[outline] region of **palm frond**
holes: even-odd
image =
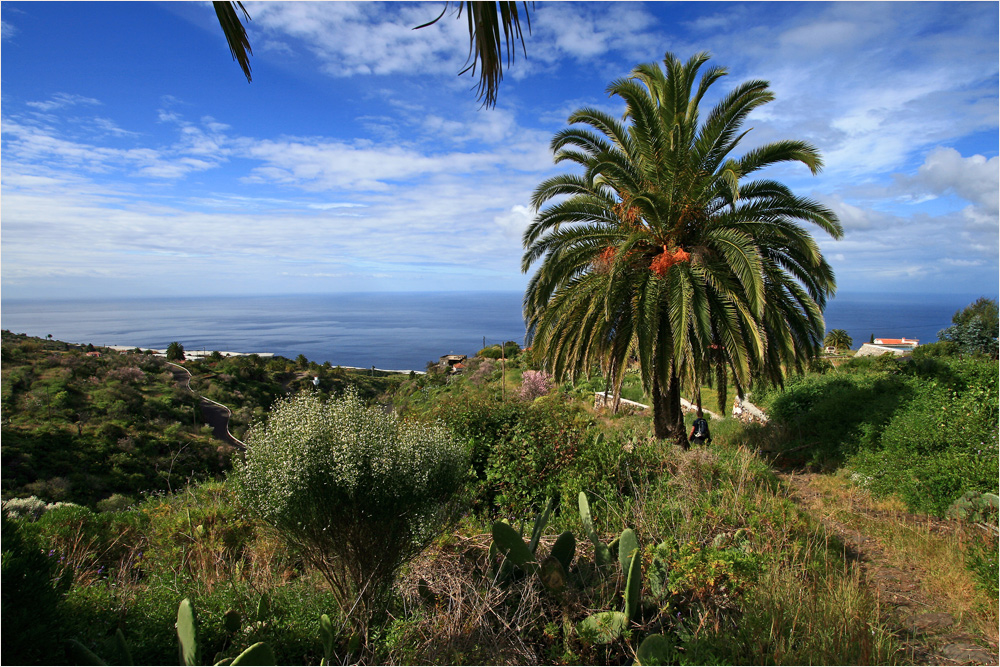
[[[214,1],[213,6],[233,57],[239,64],[248,82],[252,80],[249,60],[252,50],[245,28],[237,13],[237,9],[241,10],[247,22],[251,20],[249,14],[240,2]]]
[[[685,63],[668,53],[662,65],[639,64],[628,77],[612,81],[607,90],[627,104],[621,120],[595,109],[580,109],[568,119],[588,128],[563,130],[552,141],[558,160],[579,164],[583,174],[546,179],[533,193],[536,210],[547,203],[524,234],[523,271],[538,263],[525,295],[525,317],[556,372],[574,374],[598,362],[616,391],[629,358],[637,357],[644,387],[654,395],[654,426],[660,435],[668,419],[676,430],[680,404],[665,408],[664,396],[675,396],[681,385],[697,392],[703,380],[715,377],[720,402],[728,400],[727,382],[731,380],[740,396],[756,382],[780,383],[787,370],[800,368],[814,354],[823,331],[822,309],[836,287],[832,269],[803,225],[811,222],[838,239],[843,230],[833,212],[813,200],[797,197],[785,185],[769,180],[744,180],[748,173],[780,161],[801,161],[815,171],[822,165],[818,152],[805,142],[788,141],[762,146],[735,160],[730,156],[748,131],[741,127],[751,111],[774,97],[765,81],[748,81],[733,88],[699,125],[698,106],[712,84],[727,73],[722,68],[709,68],[697,79],[708,54],[697,54]]]
[[[458,18],[465,10],[469,34],[469,54],[464,69],[460,70],[460,75],[470,72],[474,77],[479,70],[477,99],[483,100],[483,107],[492,108],[496,105],[500,82],[503,76],[504,46],[508,67],[513,63],[515,49],[511,48],[512,43],[519,40],[526,58],[526,50],[517,1],[506,0],[501,2],[471,1],[459,2]],[[414,29],[421,29],[438,22],[445,14],[450,3],[446,2],[444,11],[435,19]],[[530,34],[530,16],[526,2],[522,2],[525,20]]]

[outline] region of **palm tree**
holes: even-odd
[[[465,9],[469,33],[469,54],[466,66],[458,75],[471,72],[474,77],[479,68],[478,99],[482,99],[484,106],[491,108],[495,106],[503,69],[503,48],[501,44],[501,30],[506,48],[508,66],[513,62],[514,52],[510,47],[515,40],[520,40],[524,52],[524,39],[520,24],[520,18],[516,1],[505,0],[498,2],[476,1],[458,2],[457,18]],[[252,50],[243,21],[252,20],[240,1],[214,1],[213,5],[234,59],[238,62],[248,82],[252,80],[249,58]],[[450,4],[446,0],[444,8],[437,18],[416,28],[424,28],[437,22],[444,16]],[[522,2],[525,19],[530,32],[530,19],[526,2]]]
[[[842,349],[850,349],[853,345],[853,340],[844,329],[834,329],[827,334],[824,340],[824,346],[833,347],[837,349],[838,351]]]
[[[709,67],[696,83],[696,75],[710,56],[700,52],[684,64],[668,52],[663,65],[642,64],[607,88],[627,105],[622,121],[594,108],[579,109],[568,118],[573,126],[557,133],[551,144],[556,160],[577,163],[584,173],[558,175],[539,184],[532,199],[538,216],[524,233],[523,272],[540,262],[525,291],[524,310],[530,336],[556,379],[586,374],[597,364],[607,372],[618,392],[628,360],[637,358],[643,384],[653,403],[655,436],[687,444],[680,404],[681,385],[697,389],[712,373],[723,405],[730,380],[741,396],[754,380],[780,383],[786,370],[799,369],[818,352],[824,329],[822,310],[836,286],[832,270],[801,223],[811,223],[838,239],[843,231],[834,213],[816,202],[796,196],[785,185],[769,179],[744,180],[756,171],[781,162],[801,162],[816,174],[823,164],[816,148],[804,142],[785,139],[732,156],[746,132],[739,131],[749,112],[774,99],[766,81],[752,80],[734,87],[700,124],[698,105],[712,84],[727,73],[722,67]]]

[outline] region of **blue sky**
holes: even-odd
[[[706,50],[731,73],[713,88],[712,102],[741,80],[769,79],[777,99],[750,116],[745,148],[784,137],[809,140],[821,150],[827,167],[815,178],[803,166],[783,166],[769,174],[836,210],[847,232],[839,242],[815,233],[836,272],[840,290],[997,294],[998,275],[998,5],[994,2],[904,3],[535,3],[524,54],[506,71],[495,110],[480,109],[470,76],[459,77],[468,49],[465,22],[448,15],[433,27],[411,30],[440,14],[443,3],[247,3],[254,81],[248,84],[229,53],[210,3],[2,2],[0,265],[3,297],[14,298],[434,290],[522,290],[528,278],[520,272],[521,234],[531,217],[530,194],[538,183],[557,172],[547,145],[572,111],[585,105],[621,112],[604,87],[639,63]]]

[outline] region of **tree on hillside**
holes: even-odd
[[[618,393],[628,360],[637,358],[644,388],[652,398],[655,436],[687,445],[680,400],[682,384],[696,392],[712,373],[723,405],[730,378],[741,396],[754,379],[781,383],[783,369],[799,369],[818,352],[825,327],[821,311],[835,288],[834,273],[801,223],[811,223],[838,239],[843,231],[834,213],[816,202],[798,197],[782,184],[769,179],[743,180],[760,169],[783,162],[802,162],[815,175],[823,165],[817,150],[805,142],[785,139],[732,156],[745,133],[740,129],[750,111],[774,99],[767,82],[755,80],[736,85],[700,123],[698,106],[711,85],[727,72],[712,66],[696,81],[696,75],[710,56],[701,52],[685,63],[668,53],[663,66],[643,64],[609,86],[608,93],[626,102],[624,120],[590,107],[570,115],[571,127],[558,132],[551,144],[556,160],[580,164],[583,173],[556,176],[538,185],[532,200],[538,216],[524,233],[523,272],[539,263],[524,296],[524,311],[532,346],[558,380],[586,373],[599,362]]]
[[[853,345],[853,340],[845,330],[841,329],[834,329],[827,334],[823,342],[824,346],[836,348],[839,351],[843,349],[851,349]]]
[[[520,16],[516,1],[505,0],[498,2],[472,1],[458,2],[457,19],[465,11],[469,33],[469,54],[465,68],[458,72],[460,76],[471,71],[473,77],[479,68],[478,99],[484,99],[484,106],[491,108],[495,106],[503,69],[504,51],[501,42],[501,30],[506,48],[508,66],[512,63],[516,49],[511,50],[511,43],[520,39],[524,53],[524,39],[520,24]],[[240,13],[246,21],[252,20],[241,2],[215,1],[213,5],[234,59],[238,62],[249,83],[252,79],[249,60],[252,50]],[[444,8],[438,17],[416,29],[427,27],[439,21],[447,12],[450,2],[444,2]],[[522,2],[524,15],[530,32],[530,19],[526,2]]]
[[[185,358],[183,345],[176,341],[169,344],[166,350],[166,358],[170,361],[183,361]]]
[[[953,325],[937,333],[939,340],[955,343],[960,352],[968,354],[986,354],[996,358],[998,354],[998,329],[1000,329],[997,300],[981,297],[962,310],[956,312],[952,319]]]

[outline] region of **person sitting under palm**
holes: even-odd
[[[693,423],[691,432],[688,439],[695,444],[703,444],[706,442],[712,443],[707,420],[704,418],[702,410],[699,408],[697,412],[697,418]]]

